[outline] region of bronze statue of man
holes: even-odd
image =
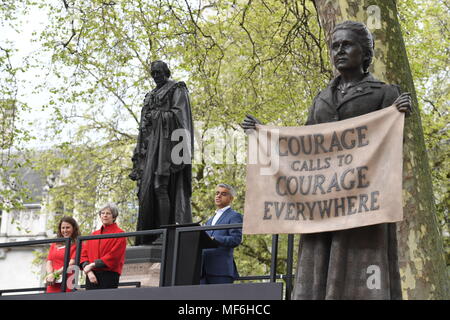
[[[301,300],[312,299],[401,299],[401,288],[397,252],[396,227],[392,222],[359,228],[301,235],[295,283],[292,298]],[[331,43],[331,51],[332,61],[339,74],[327,87],[316,96],[310,109],[306,125],[310,125],[338,121],[366,114],[393,105],[401,112],[409,112],[411,108],[411,99],[409,93],[400,94],[399,86],[386,84],[374,78],[368,71],[374,52],[374,42],[371,34],[364,24],[350,21],[336,25],[333,31]],[[261,123],[255,118],[248,115],[241,125],[244,129],[254,129],[256,123]]]
[[[157,86],[146,95],[141,113],[141,118],[137,143],[132,159],[133,163],[133,170],[129,177],[138,182],[139,215],[138,213],[137,231],[153,229],[158,228],[163,225],[178,223],[192,223],[191,206],[190,202],[192,190],[191,178],[192,178],[191,163],[193,148],[193,127],[188,90],[184,82],[178,82],[170,79],[171,73],[166,63],[160,60],[151,63],[151,75]],[[141,236],[136,238],[136,245],[151,244],[156,236]]]

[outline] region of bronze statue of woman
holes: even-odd
[[[301,235],[295,282],[292,298],[300,300],[311,299],[402,299],[397,250],[396,225],[391,223],[336,231]],[[374,52],[374,43],[372,35],[364,24],[351,21],[347,21],[335,26],[331,41],[331,53],[332,61],[339,74],[328,86],[316,96],[309,111],[306,125],[338,121],[366,114],[393,105],[401,112],[409,112],[411,108],[411,100],[409,92],[401,94],[398,86],[384,83],[374,78],[368,71]],[[241,125],[244,129],[254,129],[258,119],[248,115]]]

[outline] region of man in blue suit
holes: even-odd
[[[232,283],[239,276],[233,256],[234,248],[238,246],[242,240],[242,229],[227,229],[223,230],[215,230],[207,231],[211,238],[220,243],[217,248],[203,250],[202,259],[202,267],[201,284],[215,284]],[[215,215],[206,222],[207,226],[242,223],[243,219],[242,215],[231,209],[231,203],[236,194],[234,189],[230,185],[224,184],[220,184],[216,186],[215,203],[217,209]]]

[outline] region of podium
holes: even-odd
[[[210,238],[208,234],[204,231],[193,231],[179,232],[178,248],[175,247],[175,240],[177,228],[200,226],[200,223],[190,223],[188,224],[176,224],[159,226],[167,229],[167,237],[164,261],[164,270],[160,270],[163,272],[162,286],[181,285],[196,285],[200,283],[201,269],[202,249],[215,248],[218,246],[218,242]],[[176,268],[173,267],[176,262]]]

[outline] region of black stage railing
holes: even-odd
[[[272,235],[271,260],[270,271],[270,276],[255,276],[239,277],[236,281],[251,280],[264,280],[268,279],[272,282],[276,282],[276,279],[281,279],[285,281],[286,285],[286,300],[290,300],[292,289],[292,282],[293,274],[292,276],[293,256],[293,246],[294,234],[288,234],[287,259],[287,270],[286,275],[278,275],[276,271],[278,260],[278,249],[279,235],[277,234]],[[176,277],[176,268],[178,256],[180,234],[184,232],[218,230],[235,229],[242,228],[242,223],[238,224],[219,225],[211,226],[204,226],[182,227],[177,228],[175,232],[174,253],[174,258],[172,274],[171,285],[175,285]]]
[[[151,235],[162,234],[163,244],[162,242],[161,261],[162,265],[165,260],[166,253],[167,233],[166,229],[155,229],[153,230],[139,231],[133,232],[129,232],[109,234],[96,235],[82,236],[78,237],[76,242],[77,246],[76,250],[75,265],[79,265],[80,263],[82,245],[81,244],[82,241],[101,239],[117,238],[128,237],[140,236]],[[160,279],[159,285],[161,286],[163,282],[164,270],[161,266]],[[75,276],[75,287],[77,284],[78,278]]]
[[[271,261],[270,272],[270,276],[249,276],[239,277],[236,281],[257,280],[270,280],[270,282],[274,282],[278,279],[284,280],[286,284],[286,300],[290,300],[290,295],[292,291],[292,282],[293,276],[292,272],[293,260],[293,245],[294,235],[288,235],[287,256],[287,269],[285,275],[277,274],[276,268],[278,260],[278,247],[279,237],[277,234],[272,236]],[[75,265],[78,266],[81,258],[82,241],[115,238],[162,234],[162,244],[159,286],[162,286],[165,273],[165,269],[164,265],[167,246],[167,229],[154,229],[152,230],[120,233],[96,235],[82,236],[78,237],[76,241],[76,250]],[[176,229],[174,249],[174,259],[172,277],[171,281],[173,286],[175,282],[176,269],[178,254],[180,233],[185,232],[233,229],[242,228],[242,224],[231,224],[227,225],[182,227]],[[66,248],[70,248],[70,238],[58,238],[54,239],[32,240],[28,241],[0,243],[0,248],[11,247],[19,247],[60,242],[65,242]],[[64,263],[61,287],[62,292],[66,292],[67,286],[67,271],[70,259],[70,250],[65,250]],[[16,289],[0,290],[0,296],[4,293],[12,293],[36,291],[40,291],[44,288],[30,288]],[[140,283],[134,282],[129,283],[121,283],[120,286],[135,286],[140,287]],[[78,285],[78,277],[74,277],[75,282],[74,286],[83,287]]]
[[[0,297],[4,294],[12,293],[29,292],[44,292],[46,291],[46,287],[35,287],[37,288],[32,288],[14,289],[0,290]],[[125,287],[132,286],[138,288],[142,287],[141,286],[141,282],[138,281],[134,282],[121,282],[117,285],[120,287]],[[80,285],[80,288],[84,288],[87,286],[85,285]]]
[[[55,239],[49,239],[35,240],[15,242],[0,243],[0,248],[5,248],[30,246],[33,245],[48,244],[61,242],[65,242],[65,249],[66,247],[64,258],[64,264],[62,276],[61,290],[64,292],[66,291],[67,270],[69,265],[70,258],[70,254],[71,238],[57,238]],[[66,249],[69,248],[69,250]]]

